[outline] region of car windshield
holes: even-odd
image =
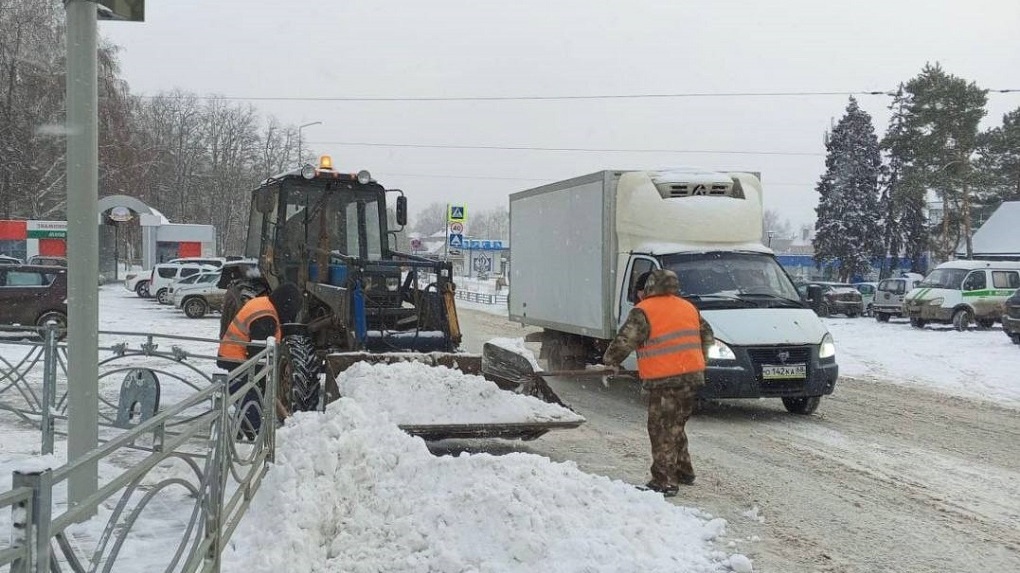
[[[944,269],[937,269],[931,273],[917,286],[925,288],[936,288],[959,289],[962,282],[969,271],[965,269],[960,269],[946,268]]]
[[[709,252],[707,253],[666,255],[660,258],[664,267],[677,273],[680,280],[681,294],[685,296],[708,297],[712,296],[785,299],[791,301],[799,301],[799,295],[789,277],[771,255],[759,253]]]

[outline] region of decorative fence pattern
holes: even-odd
[[[264,349],[230,374],[210,374],[188,360],[215,358],[188,354],[176,347],[165,353],[158,352],[151,334],[105,333],[145,338],[140,351],[121,343],[101,350],[113,354],[100,360],[100,379],[127,373],[118,401],[101,397],[100,424],[105,433],[102,445],[78,459],[57,468],[29,467],[14,472],[11,491],[0,494],[0,512],[10,512],[10,545],[2,545],[5,536],[0,526],[0,572],[8,566],[11,573],[146,571],[218,572],[221,552],[239,523],[275,456],[275,406],[279,375],[279,351],[271,338]],[[40,423],[44,450],[53,451],[53,428],[66,410],[66,349],[51,331],[43,333],[43,342],[11,342],[28,348],[22,358],[11,360],[8,347],[0,357],[0,396],[7,394],[22,400],[6,400],[2,407],[23,419]],[[101,464],[118,467],[116,475],[106,475],[97,492],[73,507],[62,498],[69,475]],[[124,420],[125,409],[146,408],[144,389],[151,389],[156,375],[182,383],[191,393],[158,413],[155,408]],[[164,534],[147,549],[139,525],[155,513],[162,517],[170,508],[180,526]],[[123,555],[129,541],[140,545],[147,562],[142,566]],[[256,433],[245,432],[241,422],[250,409],[261,423]],[[166,535],[178,534],[174,551],[167,553]],[[154,501],[163,497],[175,498],[172,505]],[[184,340],[203,340],[184,337],[163,337]]]
[[[477,303],[493,305],[508,305],[508,296],[504,294],[494,294],[460,290],[455,291],[455,298]]]

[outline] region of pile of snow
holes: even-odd
[[[325,413],[297,413],[278,433],[278,456],[224,555],[224,573],[380,572],[653,571],[677,573],[714,572],[745,565],[748,560],[713,549],[711,541],[724,534],[726,522],[693,509],[672,505],[656,493],[639,491],[628,484],[581,472],[573,463],[556,463],[534,454],[432,456],[422,440],[405,435],[383,416],[366,410],[356,400],[341,398]]]
[[[501,390],[496,384],[476,375],[470,375],[457,370],[441,366],[431,366],[417,362],[402,362],[390,364],[356,363],[338,376],[337,381],[341,395],[355,400],[366,409],[384,413],[398,425],[436,425],[576,421],[584,418],[570,410],[556,404],[547,403],[537,398]]]

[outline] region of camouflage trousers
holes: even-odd
[[[694,471],[689,453],[685,425],[693,411],[696,400],[697,387],[692,385],[676,388],[653,388],[649,390],[648,416],[647,425],[651,446],[653,462],[651,469],[652,481],[660,485],[675,486],[682,482],[684,478],[693,479]]]

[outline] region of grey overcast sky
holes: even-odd
[[[145,23],[103,22],[100,33],[121,47],[123,73],[134,93],[148,95],[177,88],[198,94],[250,98],[438,97],[780,92],[838,92],[834,95],[767,97],[731,96],[637,99],[481,101],[251,101],[263,113],[295,125],[322,121],[303,130],[306,147],[331,155],[342,170],[368,169],[387,187],[405,189],[413,212],[433,201],[467,203],[470,210],[505,205],[510,192],[602,169],[690,166],[761,171],[765,188],[765,205],[797,225],[813,223],[817,198],[813,188],[824,167],[823,131],[844,112],[849,92],[892,89],[919,73],[926,62],[940,62],[947,71],[990,89],[1020,89],[1020,3],[1016,0],[832,0],[597,1],[517,0],[501,3],[472,0],[346,0],[342,2],[307,0],[148,0]],[[985,125],[999,125],[1003,114],[1020,106],[1020,93],[990,95]],[[879,138],[886,128],[889,96],[859,95],[857,100],[873,116]],[[606,150],[590,151],[363,146],[353,143]]]

